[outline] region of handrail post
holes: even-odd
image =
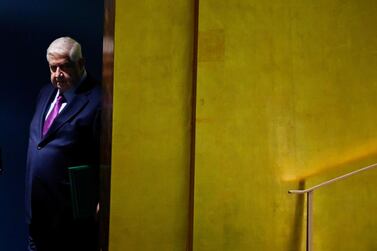
[[[313,251],[312,246],[312,238],[313,216],[313,194],[314,190],[316,190],[320,188],[328,185],[337,181],[339,181],[354,175],[371,169],[377,167],[377,163],[373,164],[355,171],[353,171],[344,175],[339,176],[330,180],[326,181],[307,189],[301,190],[289,190],[288,193],[293,194],[307,194],[307,222],[306,231],[307,229],[306,236],[306,251]]]
[[[313,216],[313,191],[311,191],[307,193],[307,227],[306,246],[306,250],[308,251],[312,251],[312,234]]]

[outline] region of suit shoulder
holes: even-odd
[[[101,106],[102,96],[102,87],[100,83],[96,81],[92,81],[89,86],[90,86],[84,95],[86,95],[90,101],[91,101],[94,106]]]
[[[99,98],[100,99],[102,95],[102,87],[100,83],[99,82],[95,82],[93,85],[91,90],[90,91],[90,96],[97,98]]]
[[[82,93],[86,93],[90,95],[91,96],[100,96],[102,91],[101,90],[101,84],[89,74],[88,74],[86,78],[82,84],[77,88],[76,93],[78,94]]]

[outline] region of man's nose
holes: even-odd
[[[56,76],[59,76],[61,72],[61,70],[59,66],[58,65],[55,72]]]
[[[64,76],[62,70],[61,72],[60,67],[57,67],[56,72],[55,70],[56,78],[62,78]]]

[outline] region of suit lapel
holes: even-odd
[[[51,126],[45,136],[45,138],[47,138],[56,131],[63,125],[82,110],[88,102],[88,100],[86,96],[82,95],[76,95],[72,100],[71,102],[66,105],[66,106],[53,122]]]

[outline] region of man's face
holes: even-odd
[[[62,92],[66,91],[77,84],[80,80],[82,75],[83,65],[83,60],[81,59],[76,62],[69,61],[69,57],[65,56],[54,55],[49,57],[49,62],[50,74],[51,81],[54,87],[58,88]]]

